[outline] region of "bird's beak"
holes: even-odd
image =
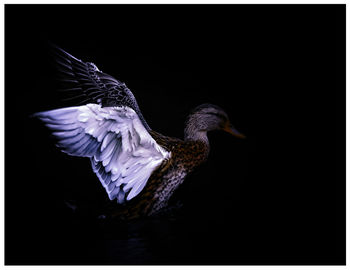
[[[246,136],[239,132],[231,125],[227,125],[223,130],[229,133],[238,138],[239,138],[243,139],[247,137]]]

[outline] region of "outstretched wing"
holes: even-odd
[[[61,79],[65,86],[65,90],[71,93],[70,99],[76,99],[80,101],[79,104],[93,103],[100,104],[104,107],[123,106],[127,106],[131,108],[136,112],[146,129],[151,130],[140,111],[139,107],[135,98],[131,91],[127,88],[126,84],[99,70],[95,64],[81,61],[58,47],[52,44],[52,49]]]
[[[171,154],[158,145],[145,128],[134,110],[125,106],[113,107],[103,107],[98,104],[88,104],[83,106],[63,108],[34,114],[39,118],[53,131],[53,135],[58,139],[58,146],[62,151],[70,155],[90,158],[93,170],[97,175],[101,183],[107,191],[110,201],[116,198],[119,203],[123,203],[125,199],[130,200],[140,193],[146,184],[151,174],[167,157]]]

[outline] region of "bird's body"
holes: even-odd
[[[157,213],[168,205],[168,202],[174,192],[183,182],[188,174],[192,172],[195,168],[205,162],[209,153],[209,145],[202,141],[186,141],[171,137],[168,137],[153,131],[151,131],[151,135],[157,142],[160,145],[172,153],[171,159],[166,159],[152,174],[149,179],[147,184],[144,189],[135,200],[130,202],[130,204],[123,207],[116,208],[112,207],[111,212],[112,212],[111,216],[126,219],[131,219],[143,216],[151,216]]]
[[[186,122],[184,140],[165,136],[151,129],[141,114],[135,98],[125,84],[102,72],[93,63],[84,63],[59,48],[55,48],[60,71],[64,74],[63,80],[71,84],[68,88],[77,96],[85,98],[84,103],[89,102],[83,106],[68,107],[34,114],[39,118],[51,129],[58,142],[57,146],[64,152],[70,155],[90,158],[92,168],[106,191],[111,202],[112,209],[109,216],[127,219],[154,215],[166,207],[170,198],[174,192],[184,180],[186,176],[207,159],[209,151],[208,131],[221,129],[239,137],[244,137],[234,129],[229,120],[227,115],[220,107],[210,104],[204,104],[197,107],[191,112]]]

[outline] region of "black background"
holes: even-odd
[[[5,5],[5,16],[5,255],[5,264],[345,264],[345,5],[81,5]],[[214,103],[224,108],[237,128],[248,137],[244,141],[220,132],[209,133],[211,151],[208,162],[188,179],[174,197],[185,205],[175,216],[149,220],[120,225],[96,220],[89,214],[106,196],[87,159],[74,158],[60,152],[41,123],[29,117],[30,113],[69,105],[59,97],[47,48],[47,41],[53,42],[80,59],[93,62],[103,71],[125,82],[137,99],[143,115],[153,129],[167,135],[182,137],[185,117],[192,108],[204,102]],[[83,201],[88,214],[74,216],[62,201],[67,198]]]

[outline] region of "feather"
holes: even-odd
[[[123,202],[124,204],[125,198],[125,193],[123,189],[120,189],[118,194],[117,195],[117,199],[118,203],[122,204]]]
[[[111,201],[112,200],[113,200],[117,197],[120,190],[120,189],[119,187],[115,187],[112,191],[112,192],[108,194],[108,195]]]
[[[107,192],[108,194],[111,193],[112,190],[116,187],[114,182],[110,182],[106,187]]]
[[[120,160],[120,154],[122,151],[120,145],[120,141],[117,141],[115,145],[115,149],[113,153],[110,157],[108,164],[105,169],[106,169],[107,172],[109,172],[114,168],[118,168],[119,158]]]
[[[99,157],[100,160],[103,160],[103,165],[106,166],[109,162],[110,161],[106,162],[106,164],[105,161],[107,161],[108,157],[113,153],[116,148],[115,149],[116,143],[115,141],[110,141],[110,142],[104,151],[102,151],[101,155]]]
[[[72,88],[58,89],[57,91],[61,92],[65,92],[76,91],[74,92],[78,91],[82,91],[82,88],[80,87],[74,87]]]
[[[80,127],[76,124],[65,125],[61,125],[55,123],[57,122],[54,122],[54,124],[50,124],[50,122],[46,119],[44,118],[40,120],[47,122],[45,123],[48,123],[44,125],[46,126],[52,130],[61,131],[69,131],[74,130]]]
[[[77,72],[74,74],[80,76],[78,77],[83,77],[87,79],[87,80],[91,80],[91,78],[88,74],[81,72],[77,71],[79,72]]]
[[[83,132],[82,132],[76,136],[72,137],[71,137],[60,139],[59,143],[63,145],[70,145],[74,144],[78,142],[86,136],[87,135]]]
[[[141,192],[145,185],[146,185],[147,181],[139,181],[132,189],[128,195],[127,198],[127,200],[130,200],[136,196]]]
[[[76,136],[84,130],[81,128],[75,128],[77,129],[70,130],[66,130],[62,131],[54,132],[51,134],[54,135],[55,137],[62,138],[67,138]]]
[[[65,78],[61,80],[63,81],[61,82],[70,83],[77,84],[80,82],[76,79],[74,79],[70,78],[72,79]]]
[[[65,61],[61,61],[63,60],[57,58],[56,61],[56,63],[65,68],[69,70],[72,70],[72,67],[69,62]]]
[[[101,147],[101,153],[114,138],[115,140],[115,134],[114,134],[110,132],[104,137]],[[101,123],[103,123],[102,121]]]

